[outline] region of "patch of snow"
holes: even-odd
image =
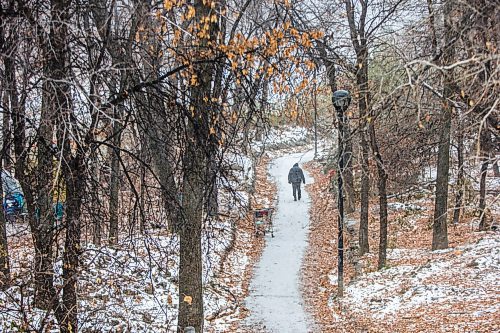
[[[148,332],[176,332],[176,322],[178,301],[178,237],[166,234],[151,234],[133,239],[125,238],[115,247],[97,247],[91,244],[84,245],[81,257],[81,268],[79,280],[79,319],[81,332],[108,332],[113,331]],[[0,292],[0,332],[16,333],[24,331],[21,327],[24,321],[30,331],[38,331],[49,322],[55,322],[54,315],[32,307],[33,295],[33,288],[29,281],[31,277],[29,270],[32,258],[30,233],[23,224],[8,225],[9,240],[16,240],[11,248],[13,277],[13,286],[5,291]],[[230,234],[233,227],[230,221],[212,221],[205,227],[203,245],[203,273],[205,313],[208,317],[235,306],[234,300],[226,287],[222,287],[213,276],[220,264],[221,256],[229,244]],[[54,264],[56,289],[62,287],[62,261],[60,257]],[[219,322],[206,322],[207,331],[214,330],[213,325],[223,325]],[[241,257],[239,263],[243,269],[248,263],[248,258]],[[58,332],[56,324],[53,329],[45,329],[44,332]]]
[[[388,252],[388,259],[414,258],[415,256],[428,257],[429,261],[422,266],[402,265],[366,274],[353,282],[346,288],[343,301],[354,311],[369,314],[374,318],[388,320],[398,314],[406,313],[411,310],[425,305],[481,300],[491,296],[485,286],[499,290],[500,282],[498,278],[500,271],[500,239],[493,232],[476,243],[439,251],[433,251],[422,249],[393,249]],[[499,306],[495,306],[486,311],[491,311]],[[450,281],[449,276],[458,279]]]
[[[265,148],[267,149],[272,148],[301,145],[305,144],[310,133],[308,129],[304,127],[294,126],[286,126],[282,127],[271,127],[266,135],[260,140],[254,140],[251,147],[257,151],[260,151]]]
[[[398,211],[403,211],[401,210],[408,211],[421,211],[426,210],[422,207],[414,204],[408,203],[392,202],[387,204],[388,208],[391,209]]]

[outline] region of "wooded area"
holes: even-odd
[[[258,202],[256,171],[267,152],[280,150],[265,141],[274,130],[296,125],[315,132],[330,153],[320,172],[329,176],[337,171],[339,120],[331,102],[333,92],[345,88],[353,97],[342,124],[344,169],[340,175],[344,188],[346,214],[357,216],[356,256],[377,252],[377,269],[386,268],[390,234],[388,200],[430,189],[434,204],[425,234],[432,232],[432,251],[449,248],[449,227],[473,220],[478,222],[469,232],[497,230],[499,186],[488,189],[489,176],[499,178],[500,143],[500,77],[498,44],[500,37],[500,7],[495,0],[417,0],[301,0],[0,0],[0,68],[1,158],[4,213],[0,218],[0,278],[1,282],[0,327],[9,332],[100,332],[92,318],[92,305],[81,306],[85,287],[101,283],[101,277],[92,275],[94,264],[111,252],[141,253],[150,260],[144,276],[160,275],[174,285],[177,295],[166,299],[164,311],[168,329],[180,332],[190,326],[201,333],[206,322],[208,281],[240,238],[235,235]],[[378,249],[369,246],[372,203],[378,203]],[[328,186],[315,189],[336,197],[336,177],[328,177]],[[20,207],[11,214],[5,202],[10,198]],[[12,178],[19,182],[22,191],[8,189]],[[336,214],[329,217],[336,228]],[[470,172],[478,164],[480,173]]]

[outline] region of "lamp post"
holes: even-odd
[[[337,113],[338,123],[338,143],[339,147],[338,162],[338,296],[343,298],[343,291],[344,287],[343,278],[343,258],[344,250],[343,237],[344,215],[343,177],[344,167],[344,152],[345,148],[344,131],[345,113],[351,101],[351,97],[349,92],[345,90],[338,90],[333,93],[332,101]]]

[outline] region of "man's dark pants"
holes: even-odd
[[[293,190],[293,194],[294,200],[296,200],[298,194],[298,198],[300,201],[301,197],[301,183],[299,182],[293,182],[292,184]]]

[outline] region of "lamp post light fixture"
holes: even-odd
[[[344,250],[343,237],[344,215],[343,175],[345,162],[344,159],[345,141],[344,134],[345,116],[344,114],[351,102],[351,96],[348,90],[338,90],[333,93],[332,101],[337,113],[338,123],[338,143],[339,147],[338,160],[338,296],[341,297],[343,296],[344,283],[343,278],[343,260]]]

